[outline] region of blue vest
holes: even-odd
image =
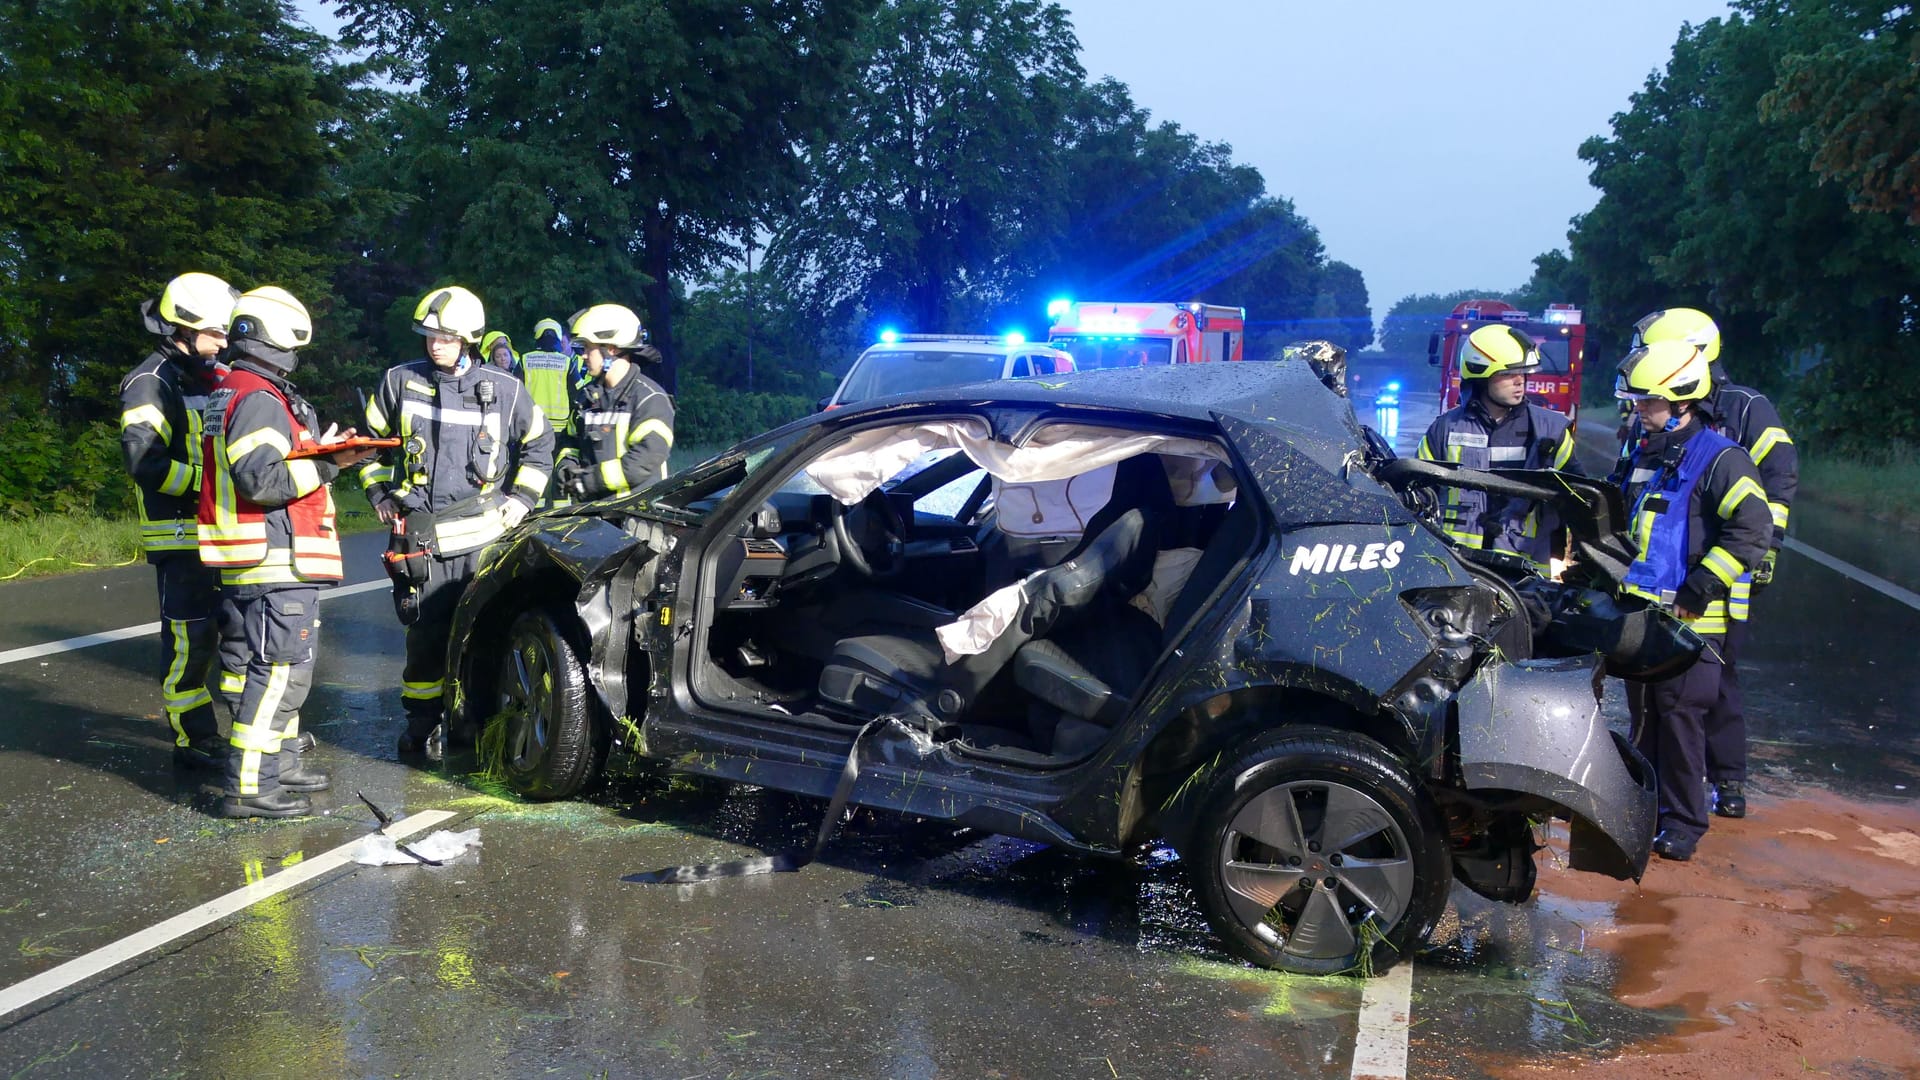
[[[1623,590],[1671,608],[1693,565],[1690,556],[1693,490],[1721,453],[1728,449],[1740,449],[1736,443],[1709,428],[1697,432],[1684,446],[1677,466],[1661,466],[1635,497],[1630,528],[1640,552],[1624,577]],[[1725,634],[1728,619],[1745,620],[1752,580],[1749,572],[1735,580],[1728,599],[1712,601],[1690,626],[1700,634]],[[1631,470],[1622,488],[1632,490]]]

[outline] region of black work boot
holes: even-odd
[[[1663,828],[1652,843],[1652,850],[1662,858],[1673,861],[1688,861],[1692,858],[1699,838]]]
[[[203,741],[196,740],[184,745],[175,745],[173,749],[173,762],[177,767],[203,771],[223,771],[226,764],[226,744],[219,739]]]
[[[401,760],[417,762],[438,762],[444,759],[444,728],[437,717],[409,717],[408,729],[397,741],[396,748]]]
[[[1746,817],[1747,808],[1742,781],[1719,781],[1713,784],[1713,812],[1720,816],[1737,819]]]
[[[306,795],[277,787],[271,791],[249,796],[226,795],[219,806],[219,816],[227,818],[289,818],[309,815],[312,811],[312,803]]]
[[[304,754],[316,748],[318,740],[309,732],[303,731],[291,739],[284,741],[283,748],[299,754]]]
[[[285,789],[296,792],[312,792],[329,790],[331,784],[330,775],[315,766],[306,764],[298,753],[284,749],[279,754],[278,783]]]

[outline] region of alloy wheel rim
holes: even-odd
[[[523,635],[515,640],[504,676],[503,710],[508,722],[507,760],[518,770],[529,770],[544,759],[550,747],[553,718],[551,705],[552,667],[545,642],[538,637]]]
[[[1396,924],[1410,906],[1415,875],[1406,833],[1381,803],[1365,792],[1334,781],[1302,780],[1275,785],[1254,796],[1236,814],[1221,838],[1220,879],[1235,916],[1252,932],[1290,957],[1305,959],[1339,959],[1353,954],[1365,941],[1370,943]]]

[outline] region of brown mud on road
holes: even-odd
[[[1529,1077],[1577,1070],[1582,1077],[1900,1077],[1920,1075],[1920,804],[1856,802],[1821,790],[1757,791],[1750,785],[1751,816],[1741,821],[1716,818],[1691,863],[1654,860],[1640,885],[1566,871],[1564,853],[1543,853],[1540,889],[1547,895],[1611,905],[1616,915],[1609,928],[1589,927],[1588,944],[1618,957],[1616,995],[1623,1004],[1683,1016],[1669,1035],[1627,1045],[1598,1058],[1582,1055],[1495,1066],[1495,1076]]]

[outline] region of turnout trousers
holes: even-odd
[[[205,567],[194,552],[165,553],[154,563],[158,591],[165,672],[162,682],[164,708],[176,746],[208,745],[218,740],[218,723],[208,682],[215,668],[219,597],[218,572]]]
[[[428,560],[428,580],[419,590],[417,619],[407,627],[405,664],[402,675],[402,702],[407,720],[407,735],[423,739],[442,723],[447,655],[455,609],[462,592],[476,571],[480,550],[447,557],[433,556]]]
[[[243,688],[228,739],[231,747],[227,760],[226,795],[255,796],[278,791],[281,765],[291,766],[292,751],[282,754],[282,741],[298,734],[298,713],[311,687],[319,633],[318,602],[321,588],[311,584],[229,586],[222,599],[229,622],[242,632],[246,653]]]
[[[1658,828],[1697,839],[1707,832],[1709,819],[1706,786],[1706,722],[1720,694],[1723,665],[1705,657],[1675,678],[1653,683],[1629,683],[1629,693],[1640,698],[1634,718],[1633,743],[1655,768],[1658,791]],[[1712,649],[1721,646],[1717,636],[1708,639]]]
[[[1718,696],[1706,720],[1705,735],[1707,777],[1714,783],[1732,781],[1744,783],[1747,778],[1747,729],[1743,697],[1737,674],[1737,660],[1744,647],[1749,625],[1747,621],[1731,621],[1720,650],[1723,662]]]

